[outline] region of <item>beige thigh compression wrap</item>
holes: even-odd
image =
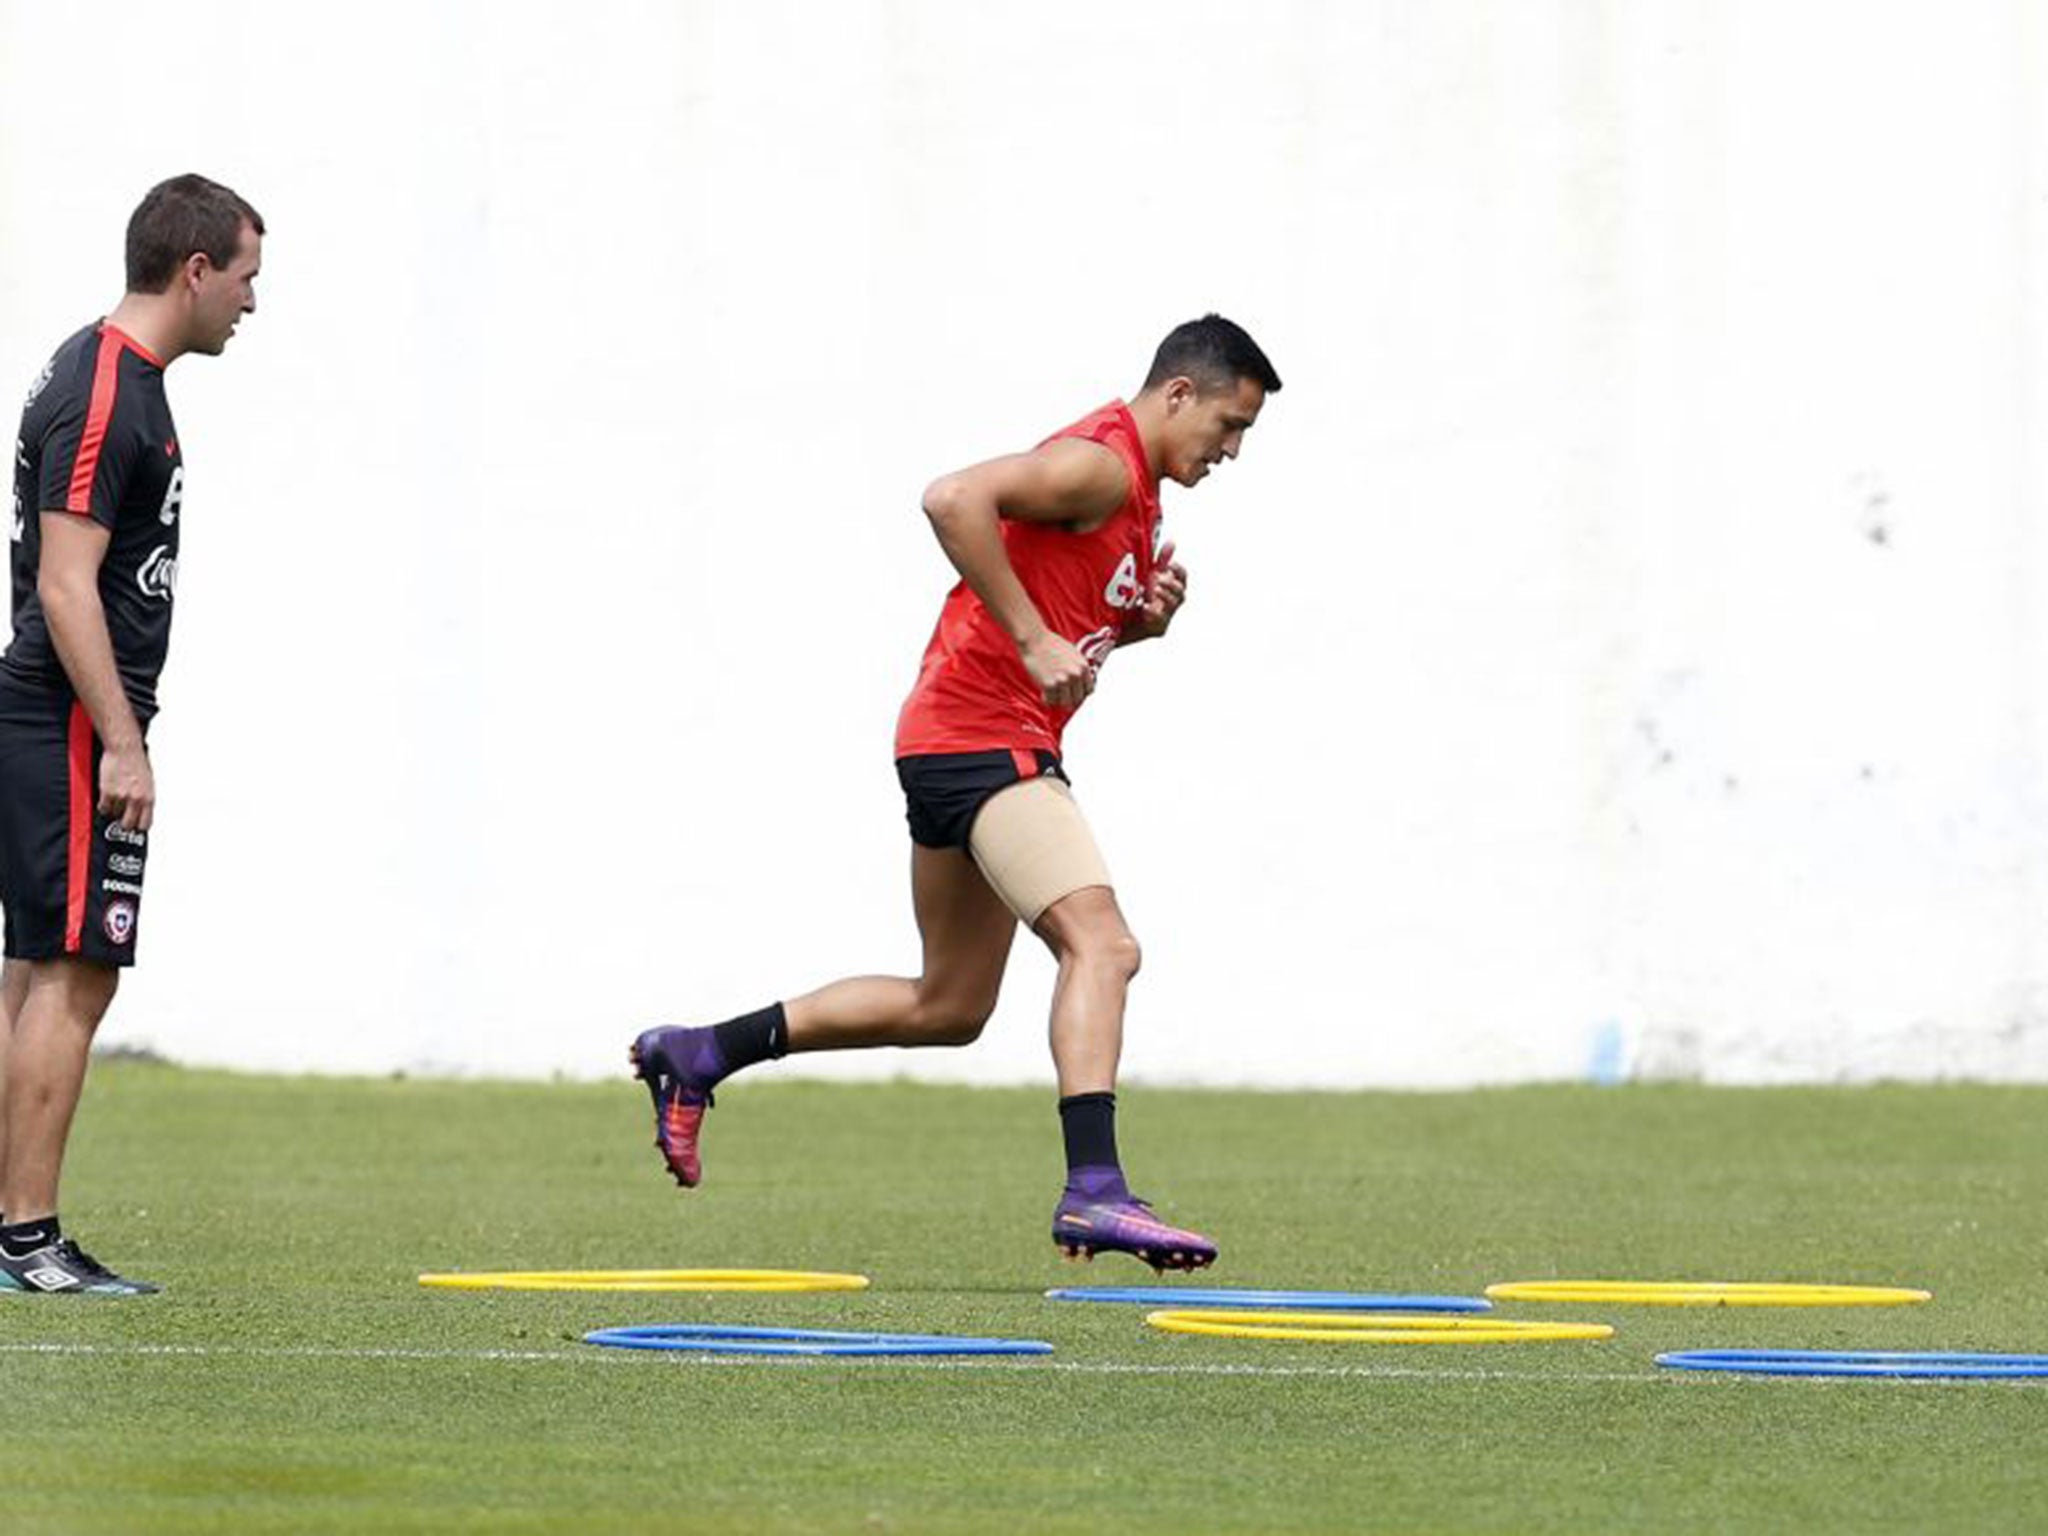
[[[974,818],[969,839],[969,852],[999,897],[1027,926],[1032,924],[1055,902],[1079,889],[1112,884],[1106,865],[1085,820],[1066,783],[1052,777],[1037,777],[1006,787],[988,799]]]

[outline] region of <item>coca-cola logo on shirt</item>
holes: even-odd
[[[1076,647],[1090,667],[1099,669],[1117,647],[1120,632],[1116,626],[1105,626],[1075,641]]]
[[[159,545],[147,556],[137,571],[138,585],[145,596],[169,602],[174,598],[178,560],[168,547]]]

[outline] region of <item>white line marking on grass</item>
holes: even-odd
[[[585,1358],[583,1352],[493,1349],[474,1350],[365,1347],[250,1347],[230,1345],[180,1345],[158,1344],[107,1345],[70,1343],[0,1343],[0,1352],[70,1356],[93,1356],[385,1359],[432,1361],[437,1360],[491,1360],[524,1361],[577,1360]]]
[[[448,1349],[357,1347],[51,1343],[0,1343],[0,1354],[37,1354],[61,1356],[126,1356],[188,1358],[263,1358],[600,1363],[621,1362],[633,1356],[669,1355],[673,1365],[747,1367],[834,1366],[853,1359],[864,1365],[884,1364],[926,1370],[1006,1370],[1022,1373],[1047,1370],[1069,1373],[1162,1376],[1390,1378],[1633,1381],[1654,1379],[1667,1373],[1554,1374],[1492,1370],[1462,1370],[1391,1366],[1306,1366],[1211,1363],[1161,1364],[956,1357],[829,1357],[813,1355],[762,1356],[731,1353],[588,1347],[576,1350]]]
[[[573,1350],[451,1349],[318,1346],[268,1347],[218,1345],[47,1343],[0,1343],[0,1354],[175,1358],[336,1359],[415,1361],[500,1361],[518,1363],[625,1364],[632,1358],[670,1353],[675,1367],[887,1367],[933,1371],[1059,1372],[1090,1375],[1203,1376],[1259,1379],[1348,1378],[1376,1380],[1549,1382],[1563,1385],[1662,1382],[1701,1388],[1743,1378],[1740,1373],[1683,1371],[1652,1368],[1635,1371],[1557,1372],[1358,1365],[1268,1365],[1220,1363],[1146,1363],[957,1357],[876,1357],[768,1356],[590,1347]],[[1958,1378],[1817,1377],[1795,1378],[1805,1383],[1844,1387],[1881,1382],[1899,1386],[1981,1386],[1983,1381]],[[2048,1378],[2004,1378],[2007,1386],[2048,1388]]]

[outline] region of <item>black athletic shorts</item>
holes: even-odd
[[[50,960],[69,956],[118,967],[133,964],[147,853],[147,833],[128,830],[97,813],[101,745],[83,707],[67,694],[55,695],[0,679],[0,902],[5,908],[5,955],[16,960]]]
[[[998,791],[1029,778],[1048,776],[1070,783],[1058,756],[1047,750],[1007,749],[978,752],[911,756],[896,760],[897,772],[906,796],[908,825],[915,843],[932,848],[966,848],[975,816],[989,797]]]

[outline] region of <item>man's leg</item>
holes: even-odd
[[[1216,1245],[1201,1234],[1169,1227],[1129,1193],[1115,1141],[1115,1089],[1126,995],[1140,964],[1140,948],[1125,922],[1092,834],[1064,782],[1036,778],[991,797],[974,824],[970,847],[990,884],[1048,945],[1060,965],[1049,1030],[1061,1094],[1059,1106],[1068,1165],[1068,1180],[1054,1218],[1053,1239],[1066,1253],[1087,1257],[1105,1249],[1130,1253],[1159,1268],[1199,1268],[1215,1260]]]
[[[0,1100],[5,1103],[0,1145],[4,1145],[4,1185],[0,1185],[0,1204],[8,1215],[0,1230],[0,1287],[19,1291],[131,1295],[155,1291],[156,1286],[116,1276],[63,1236],[58,1216],[58,1192],[66,1144],[86,1073],[91,1041],[118,987],[119,970],[99,963],[70,958],[31,963],[21,1002],[13,1017]]]
[[[691,1188],[702,1178],[698,1144],[703,1114],[718,1083],[737,1070],[787,1053],[895,1046],[960,1046],[976,1040],[993,1009],[1014,937],[1016,920],[963,851],[913,845],[912,901],[923,945],[923,969],[917,978],[866,976],[844,979],[799,997],[711,1027],[650,1029],[634,1043],[632,1060],[653,1096],[657,1121],[656,1141],[678,1183]]]
[[[7,1060],[16,1024],[27,995],[30,973],[29,962],[9,958],[0,967],[0,1197],[4,1197],[6,1185],[6,1139],[5,1086],[7,1079]],[[5,1207],[0,1205],[0,1226],[5,1224]]]
[[[838,981],[785,1003],[789,1052],[892,1046],[963,1046],[978,1038],[996,1003],[1018,921],[962,850],[913,846],[912,871],[913,906],[922,942],[923,968],[919,978],[867,976]]]
[[[1067,1184],[1054,1214],[1052,1240],[1070,1257],[1090,1258],[1104,1250],[1130,1253],[1159,1270],[1201,1268],[1215,1261],[1216,1244],[1201,1234],[1167,1225],[1130,1192],[1123,1173],[1115,1136],[1115,1088],[1127,988],[1139,969],[1140,951],[1108,886],[1092,886],[1073,891],[1048,907],[1034,926],[1060,964],[1049,1033],[1061,1090],[1059,1106],[1068,1165]]]
[[[1034,927],[1059,962],[1051,1014],[1050,1040],[1061,1096],[1114,1092],[1122,1040],[1123,1017],[1129,985],[1140,969],[1141,953],[1109,886],[1090,886],[1060,898],[1041,915]]]
[[[72,959],[33,962],[14,1025],[7,1055],[4,1088],[4,1186],[0,1186],[0,1208],[15,1225],[55,1215],[64,1149],[83,1085],[92,1039],[115,993],[120,973],[113,967]]]

